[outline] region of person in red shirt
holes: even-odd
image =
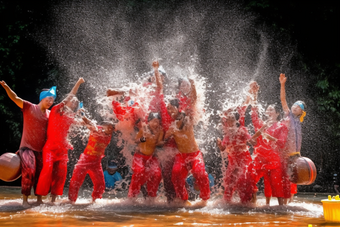
[[[258,117],[258,108],[256,107],[257,95],[259,88],[256,82],[253,82],[254,85],[252,90],[254,106],[252,108],[251,118],[256,131],[260,131],[261,135],[257,139],[257,143],[255,147],[254,155],[255,183],[257,183],[261,177],[264,177],[264,185],[265,187],[264,192],[266,199],[266,204],[269,205],[271,197],[277,197],[279,205],[283,205],[284,198],[290,198],[290,194],[289,191],[285,193],[282,182],[283,176],[282,171],[284,170],[281,165],[280,154],[281,154],[286,142],[288,131],[287,125],[279,121],[280,113],[277,105],[269,105],[266,110],[265,114],[267,118],[265,122]]]
[[[89,138],[88,143],[84,151],[81,155],[79,160],[75,166],[70,183],[68,196],[70,201],[73,203],[75,203],[77,199],[79,190],[87,174],[89,174],[94,186],[92,196],[92,202],[101,197],[105,190],[105,181],[101,163],[101,161],[104,156],[105,150],[111,140],[112,134],[115,129],[115,125],[111,122],[102,122],[100,125],[96,126],[89,120],[87,118],[83,117],[87,127],[90,129],[91,133]]]
[[[23,125],[23,131],[20,146],[18,153],[21,159],[21,165],[22,179],[21,183],[23,198],[23,206],[29,206],[28,197],[31,193],[31,188],[34,187],[35,193],[37,196],[37,202],[42,204],[42,197],[36,194],[36,186],[42,167],[42,149],[46,141],[46,135],[48,120],[50,112],[48,109],[51,107],[56,97],[56,87],[52,87],[51,89],[43,90],[40,95],[40,101],[38,105],[33,104],[18,97],[16,93],[12,91],[5,81],[1,81],[0,84],[5,90],[11,100],[22,110],[24,122]]]
[[[226,151],[228,154],[228,164],[225,176],[224,183],[225,190],[224,195],[224,200],[228,203],[230,203],[234,192],[237,190],[242,203],[249,203],[253,197],[255,182],[254,184],[253,166],[252,159],[248,150],[248,143],[253,143],[252,137],[249,134],[247,129],[244,125],[245,121],[245,113],[247,106],[244,105],[235,109],[229,109],[225,111],[222,120],[225,128],[226,128],[224,137],[222,142],[219,137],[217,140],[217,145],[221,151]]]
[[[67,137],[70,126],[76,122],[75,118],[76,114],[75,112],[78,108],[79,102],[75,96],[81,84],[85,82],[83,78],[79,78],[79,79],[71,91],[65,99],[51,109],[50,117],[48,123],[47,136],[47,140],[43,148],[43,167],[38,181],[36,193],[39,195],[46,196],[51,190],[51,202],[55,202],[55,200],[58,195],[62,195],[67,174],[68,150],[73,150],[73,146],[68,141]]]

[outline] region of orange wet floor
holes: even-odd
[[[25,227],[29,227],[33,226],[40,227],[51,226],[55,227],[64,226],[132,226],[136,227],[143,226],[302,226],[306,227],[311,226],[340,226],[340,224],[325,223],[323,216],[322,206],[320,201],[326,195],[298,195],[294,202],[288,206],[284,207],[279,207],[274,199],[271,207],[264,206],[264,199],[260,197],[258,201],[257,207],[246,207],[238,205],[225,206],[219,198],[209,201],[206,207],[195,206],[195,201],[192,208],[181,208],[169,206],[160,199],[153,204],[148,204],[141,198],[133,203],[124,199],[110,198],[106,197],[91,205],[89,198],[80,198],[75,205],[64,203],[68,200],[64,196],[54,205],[48,203],[48,198],[44,199],[45,204],[26,209],[21,206],[21,200],[20,189],[16,188],[8,188],[0,187],[0,226]]]

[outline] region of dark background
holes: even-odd
[[[255,26],[269,30],[279,42],[295,46],[297,52],[293,60],[295,68],[299,68],[307,77],[309,81],[307,91],[309,98],[315,101],[310,108],[320,120],[322,132],[314,133],[314,144],[306,140],[302,145],[308,150],[318,146],[319,152],[312,155],[316,164],[319,174],[316,183],[311,186],[298,188],[299,190],[312,191],[332,191],[333,173],[340,173],[339,149],[340,121],[340,82],[339,78],[340,66],[339,48],[340,32],[340,10],[336,1],[319,1],[299,2],[291,0],[260,0],[254,1],[247,0],[240,2],[239,8],[256,16]],[[20,97],[33,103],[38,103],[39,94],[42,88],[49,88],[62,78],[64,72],[41,44],[35,40],[36,35],[49,24],[53,24],[51,13],[55,5],[69,1],[13,1],[0,1],[0,80],[4,80]],[[22,114],[20,110],[7,96],[5,92],[1,87],[0,98],[0,139],[1,149],[0,154],[17,150],[20,142],[22,127]],[[130,1],[119,1],[120,5],[126,6],[134,18],[143,17],[143,10],[154,8],[155,10],[165,8],[175,10],[180,7],[183,1]],[[20,179],[14,182],[6,182],[0,181],[0,185],[20,185]],[[233,1],[215,1],[209,4],[217,3],[216,7]],[[202,1],[192,1],[193,5],[201,6],[208,3]],[[111,144],[110,148],[118,155],[120,149]],[[202,67],[209,56],[201,56]],[[308,133],[308,128],[303,126],[304,133]],[[85,145],[79,143],[80,148]],[[307,123],[313,123],[306,119]],[[322,187],[315,187],[316,184]],[[322,137],[317,136],[322,133]],[[126,174],[129,170],[124,170]]]

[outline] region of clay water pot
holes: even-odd
[[[308,158],[300,156],[295,156],[297,157],[291,157],[289,163],[290,181],[298,185],[309,185],[313,183],[315,181],[317,174],[316,168],[313,162],[313,161]]]
[[[6,153],[0,156],[0,179],[7,182],[13,181],[17,179],[21,176],[21,171],[20,158],[17,154],[11,153]]]

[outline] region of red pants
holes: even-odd
[[[281,169],[272,169],[268,170],[256,170],[255,179],[256,184],[262,176],[263,178],[264,176],[264,193],[266,197],[284,197],[284,194],[282,184],[282,176]]]
[[[140,193],[141,185],[147,184],[147,190],[148,196],[152,197],[156,197],[159,184],[162,178],[161,169],[157,158],[151,155],[146,155],[136,152],[133,159],[132,169],[133,173],[128,193],[128,197],[136,197]]]
[[[22,181],[21,179],[22,194],[28,196],[31,194],[31,189],[33,186],[36,196],[36,190],[39,177],[43,165],[42,158],[42,152],[33,151],[28,148],[24,147],[25,148],[20,148],[18,154],[21,160],[21,167]]]
[[[259,181],[261,177],[264,177],[264,193],[266,197],[284,197],[282,182],[282,170],[280,161],[280,157],[275,153],[267,150],[262,150],[266,153],[260,151],[261,148],[255,150],[256,155],[254,160],[255,178],[255,185]]]
[[[87,174],[88,173],[92,181],[94,186],[92,196],[93,200],[96,200],[98,198],[102,198],[102,194],[104,193],[105,189],[105,182],[101,162],[102,157],[98,156],[91,155],[81,154],[80,158],[75,166],[72,177],[70,181],[69,192],[68,196],[70,201],[75,202],[77,199],[79,190]]]
[[[157,157],[161,165],[163,181],[164,188],[166,197],[168,202],[172,201],[176,196],[175,190],[172,181],[172,171],[176,154],[179,153],[178,149],[174,147],[168,146],[163,146],[163,147],[162,151],[158,152]]]
[[[205,166],[202,154],[200,151],[190,153],[180,153],[175,156],[175,161],[172,172],[172,181],[174,185],[176,194],[177,197],[183,200],[188,200],[188,193],[186,187],[186,179],[190,169],[193,176],[196,180],[197,185],[199,186],[200,192],[200,197],[204,200],[208,200],[210,197],[210,191],[208,175],[205,169]]]
[[[251,200],[255,185],[253,170],[253,165],[251,157],[248,151],[239,151],[228,155],[228,159],[229,161],[224,181],[225,185],[224,199],[228,202],[230,202],[232,198],[234,191],[238,191],[240,198],[242,203],[246,203]]]
[[[39,195],[46,196],[49,192],[51,188],[51,195],[62,195],[67,174],[67,164],[68,160],[67,156],[65,157],[58,157],[56,154],[57,151],[52,151],[48,149],[43,149],[43,168],[41,173],[39,179],[36,192]]]

